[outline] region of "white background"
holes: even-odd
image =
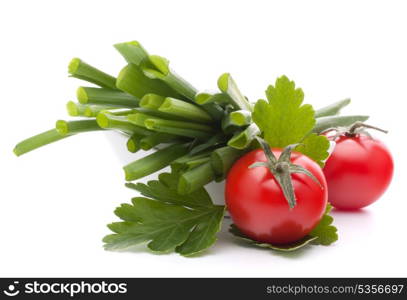
[[[407,7],[404,1],[207,1],[0,1],[0,80],[1,84],[0,145],[0,276],[324,276],[407,276],[406,213],[407,209],[406,186],[405,128],[407,104]],[[233,237],[223,230],[216,245],[200,257],[186,258],[175,255],[154,255],[141,246],[132,252],[108,252],[103,250],[101,239],[109,230],[104,226],[115,219],[113,209],[119,204],[128,201],[135,193],[123,187],[124,180],[121,168],[127,158],[119,157],[115,149],[125,147],[123,140],[116,140],[114,147],[104,133],[85,134],[73,137],[17,158],[11,152],[18,140],[52,127],[56,119],[66,118],[65,102],[74,99],[76,86],[84,83],[67,78],[67,63],[76,56],[115,75],[125,63],[111,44],[138,39],[151,53],[162,55],[170,59],[174,69],[201,89],[216,87],[217,77],[224,72],[231,72],[242,90],[253,101],[264,96],[264,90],[278,76],[285,74],[303,88],[307,101],[317,107],[351,96],[353,103],[345,112],[372,115],[370,123],[389,129],[389,135],[374,133],[385,141],[392,150],[396,166],[394,179],[389,190],[378,202],[363,211],[355,213],[334,212],[335,222],[339,229],[340,241],[329,247],[310,247],[294,254],[282,254],[238,245]],[[221,199],[221,193],[215,193],[215,198]]]

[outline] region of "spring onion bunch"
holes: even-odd
[[[242,155],[257,145],[255,136],[260,135],[260,130],[252,120],[252,105],[247,98],[240,90],[231,75],[227,73],[221,75],[217,82],[218,90],[200,92],[190,83],[173,71],[167,59],[157,55],[151,55],[136,41],[115,44],[115,48],[127,61],[116,78],[90,65],[78,58],[74,58],[68,65],[69,76],[86,81],[86,85],[77,88],[77,102],[69,101],[66,106],[69,115],[78,119],[68,121],[58,120],[53,128],[23,141],[16,145],[14,152],[18,156],[45,145],[83,132],[107,130],[114,130],[128,137],[125,147],[132,153],[154,149],[154,152],[124,166],[125,180],[131,181],[147,176],[168,166],[179,175],[176,191],[180,194],[190,194],[212,181],[223,181],[232,164]],[[350,103],[348,99],[333,104],[316,111],[317,122],[314,131],[318,133],[332,127],[348,125],[356,121],[364,121],[366,116],[336,116],[341,108]]]

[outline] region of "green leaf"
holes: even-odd
[[[135,190],[136,190],[146,197],[164,202],[176,205],[182,205],[193,208],[204,208],[213,206],[211,199],[207,191],[203,188],[189,194],[181,195],[177,193],[177,187],[179,179],[179,176],[172,173],[160,173],[159,176],[159,180],[154,180],[150,181],[146,184],[140,183],[135,184],[127,183],[126,186]]]
[[[187,256],[198,253],[208,248],[216,242],[216,233],[220,231],[221,227],[221,223],[223,218],[224,212],[224,206],[213,206],[213,208],[209,209],[207,214],[205,218],[201,218],[199,223],[195,226],[193,230],[189,235],[186,241],[180,245],[176,248],[176,252],[182,255]]]
[[[300,240],[289,244],[281,245],[275,245],[268,243],[263,243],[255,241],[246,236],[233,224],[230,227],[229,232],[230,232],[237,237],[245,241],[254,246],[260,247],[263,248],[268,248],[274,250],[288,252],[294,251],[299,249],[305,246],[318,238],[315,237],[307,236]]]
[[[334,219],[329,214],[332,208],[333,207],[329,204],[328,204],[324,215],[318,225],[313,229],[309,235],[314,237],[318,238],[312,242],[315,244],[326,245],[329,245],[333,243],[338,240],[337,228],[336,227],[332,225]]]
[[[266,91],[268,102],[264,100],[260,100],[256,103],[253,115],[253,119],[259,127],[264,133],[264,137],[271,147],[283,148],[288,145],[298,143],[307,134],[311,131],[315,124],[314,111],[311,105],[301,105],[303,101],[304,95],[302,90],[295,87],[295,83],[289,80],[285,75],[276,80],[275,86],[270,85]]]
[[[275,86],[270,85],[266,91],[267,101],[261,99],[256,102],[252,116],[254,121],[263,133],[264,138],[271,147],[279,148],[283,148],[291,144],[302,143],[296,149],[316,161],[321,165],[328,155],[329,142],[325,136],[309,135],[316,123],[314,110],[310,104],[303,104],[304,95],[302,90],[296,87],[294,82],[289,80],[285,75],[276,80]]]
[[[132,204],[122,204],[114,213],[124,221],[107,225],[114,233],[104,237],[105,249],[121,249],[130,247],[140,243],[147,242],[150,249],[157,252],[165,252],[174,251],[186,257],[203,251],[211,246],[216,240],[216,234],[220,229],[224,211],[224,206],[214,205],[205,189],[202,188],[188,195],[179,195],[176,190],[179,178],[178,174],[161,173],[158,180],[150,181],[146,184],[138,183],[125,185],[138,191],[147,198],[139,197],[132,199]]]
[[[329,156],[328,150],[330,146],[330,142],[325,136],[321,136],[313,133],[309,135],[302,141],[300,145],[295,148],[295,150],[302,153],[315,161],[322,167],[324,166],[324,162]]]
[[[320,245],[330,245],[338,239],[337,230],[332,224],[333,220],[332,216],[328,215],[332,207],[330,204],[328,204],[324,214],[320,221],[312,231],[306,236],[302,239],[298,241],[292,243],[281,245],[276,245],[268,243],[264,243],[253,240],[245,235],[233,224],[231,226],[229,230],[230,233],[243,240],[251,245],[263,248],[267,248],[278,251],[282,251],[287,252],[294,251],[300,249],[309,244]]]

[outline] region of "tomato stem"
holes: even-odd
[[[298,165],[292,164],[290,159],[292,150],[299,144],[289,145],[285,147],[278,160],[274,155],[270,147],[262,138],[256,137],[264,152],[268,162],[257,162],[248,167],[250,168],[259,167],[267,167],[274,177],[276,181],[280,187],[288,203],[290,209],[293,209],[296,205],[296,199],[292,182],[291,174],[296,173],[300,173],[304,174],[308,176],[322,188],[322,186],[318,180],[311,172],[304,168]]]
[[[347,133],[348,136],[354,136],[358,133],[358,129],[364,129],[362,128],[373,129],[387,134],[388,132],[389,131],[370,125],[366,124],[362,122],[355,122],[349,129]]]

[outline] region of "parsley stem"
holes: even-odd
[[[58,132],[59,134],[64,135],[69,135],[77,133],[93,131],[104,130],[98,124],[95,119],[92,119],[88,120],[79,120],[71,121],[59,120],[56,122],[56,126],[55,128]]]
[[[156,132],[152,134],[147,136],[140,139],[140,148],[144,150],[148,150],[160,144],[164,143],[168,143],[178,139],[178,136],[171,134],[164,133],[158,132]]]
[[[70,61],[68,68],[68,72],[72,75],[70,76],[87,81],[93,83],[102,87],[107,88],[116,89],[116,78],[108,74],[101,71],[78,58],[75,58]]]
[[[155,79],[148,78],[139,67],[134,64],[129,64],[121,70],[118,76],[116,83],[117,88],[125,92],[138,98],[142,98],[146,94],[152,93],[164,96],[178,97],[180,95],[163,82],[159,80]]]
[[[85,104],[92,104],[115,105],[125,107],[138,107],[139,99],[131,95],[121,92],[121,91],[104,88],[84,87],[79,87],[77,90],[77,98],[80,103]]]
[[[240,150],[227,146],[220,148],[216,149],[211,155],[211,161],[212,167],[216,175],[220,177],[223,180],[226,176],[229,170],[237,159],[242,156],[245,152],[244,150]]]
[[[187,153],[189,148],[189,144],[175,144],[162,149],[157,151],[151,154],[133,162],[127,165],[123,168],[125,172],[125,180],[130,181],[135,180],[151,174],[162,169],[170,164],[171,162]]]
[[[351,115],[349,116],[329,116],[323,117],[316,119],[316,124],[313,130],[314,133],[318,133],[318,134],[329,129],[340,127],[344,127],[349,126],[359,121],[362,122],[366,121],[369,117],[370,116],[360,115]]]
[[[214,180],[215,176],[212,166],[210,162],[207,162],[182,174],[179,179],[177,192],[183,195],[188,194],[200,188]]]
[[[19,156],[43,146],[60,140],[70,136],[71,135],[61,135],[56,129],[52,129],[47,131],[46,131],[31,137],[20,142],[16,145],[13,151],[14,151],[15,155]]]
[[[187,119],[196,122],[211,123],[213,120],[210,115],[204,110],[196,105],[180,100],[168,97],[164,101],[159,107],[158,110],[180,118]]]
[[[238,132],[229,140],[228,145],[229,146],[238,149],[244,149],[248,147],[255,138],[260,132],[260,131],[256,124],[253,123],[248,127],[242,131]]]
[[[101,128],[110,129],[116,129],[131,135],[136,134],[146,136],[152,133],[151,131],[139,126],[135,125],[128,121],[127,116],[119,116],[105,111],[98,114],[96,119],[98,124]]]

